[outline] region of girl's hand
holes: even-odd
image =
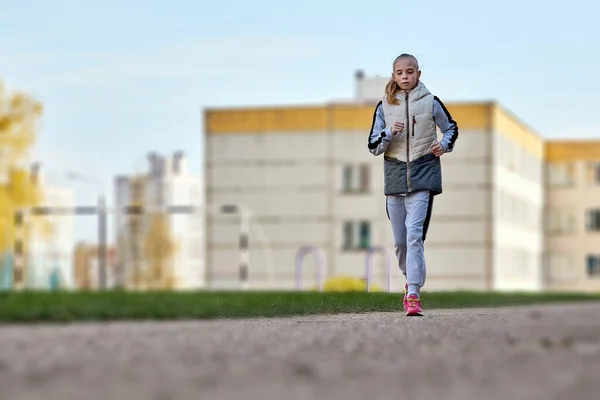
[[[439,157],[444,154],[444,150],[442,146],[438,141],[432,148],[432,151],[435,156]]]
[[[400,122],[395,122],[392,128],[392,134],[395,135],[403,131],[404,129],[404,123]]]

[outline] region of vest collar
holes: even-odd
[[[421,80],[417,84],[413,89],[408,92],[409,96],[409,100],[418,100],[430,94],[431,94]],[[406,95],[406,91],[401,91],[396,94],[396,98],[400,100],[404,100]]]

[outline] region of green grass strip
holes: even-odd
[[[0,323],[72,322],[80,321],[136,320],[214,319],[221,318],[282,317],[321,314],[381,312],[401,311],[402,294],[353,292],[295,292],[291,291],[254,292],[201,291],[193,292],[138,292],[108,291],[104,292],[8,292],[0,293]],[[600,300],[600,294],[566,293],[541,293],[423,292],[422,297],[424,309],[491,307],[533,304],[539,303]]]

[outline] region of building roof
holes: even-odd
[[[370,101],[349,101],[315,105],[291,105],[215,108],[205,109],[205,130],[206,134],[251,133],[314,132],[339,131],[363,131],[368,132],[371,126],[376,102]],[[490,129],[492,122],[492,109],[497,106],[492,100],[483,102],[457,102],[446,104],[447,107],[462,129]]]
[[[281,105],[215,108],[205,108],[205,132],[209,135],[238,134],[301,133],[317,133],[341,131],[361,131],[367,134],[372,124],[376,101],[370,100],[351,99],[347,101],[339,101],[322,104],[304,105]],[[600,139],[576,140],[548,140],[524,122],[514,113],[493,99],[480,101],[463,101],[447,102],[446,106],[459,125],[459,130],[489,131],[493,130],[508,137],[533,153],[553,161],[581,159],[600,159]]]
[[[545,149],[546,159],[551,162],[587,161],[600,161],[600,139],[569,139],[567,140],[548,140],[545,144]]]

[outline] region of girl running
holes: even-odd
[[[384,154],[384,193],[386,197],[386,211],[391,224],[394,239],[395,251],[401,271],[406,278],[404,306],[407,316],[423,316],[419,290],[424,286],[426,275],[426,265],[424,253],[424,244],[430,220],[434,195],[442,194],[442,175],[440,158],[444,153],[452,151],[458,135],[458,126],[440,99],[432,94],[420,80],[421,74],[417,59],[409,54],[402,54],[394,60],[392,76],[385,89],[385,94],[376,107],[368,143],[369,151],[376,156]],[[441,130],[442,136],[441,141],[437,140],[436,125]]]

